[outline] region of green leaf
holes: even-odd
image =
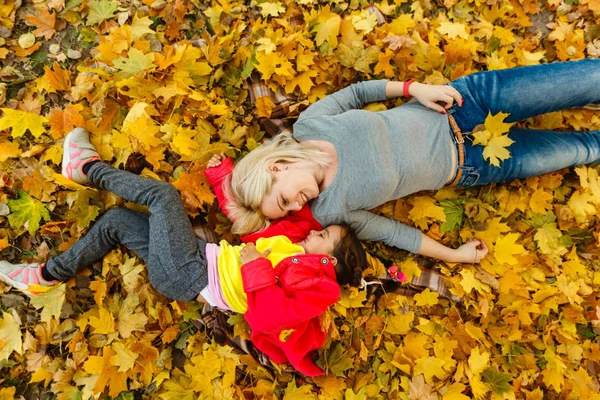
[[[444,213],[446,216],[446,221],[442,224],[440,228],[441,232],[448,232],[458,227],[460,227],[463,221],[464,208],[463,204],[464,200],[460,199],[454,199],[450,200],[440,201],[440,204],[443,208]]]
[[[341,378],[345,378],[344,372],[352,367],[354,362],[353,358],[345,356],[346,352],[341,342],[336,342],[334,347],[329,354],[327,358],[327,367],[330,372]]]
[[[495,367],[489,367],[483,371],[482,376],[482,381],[486,383],[494,394],[500,395],[508,392],[512,391],[512,387],[509,383],[511,376],[507,374],[502,373]]]
[[[88,7],[89,11],[87,17],[87,25],[94,25],[98,23],[102,22],[113,17],[115,12],[118,8],[118,4],[116,1],[108,0],[90,0],[88,3]]]
[[[29,233],[32,234],[36,232],[39,228],[41,220],[48,221],[51,219],[48,211],[43,204],[30,196],[27,192],[20,190],[18,193],[20,198],[16,200],[9,200],[8,203],[11,212],[8,216],[9,223],[14,228],[19,228],[23,226],[26,226]]]

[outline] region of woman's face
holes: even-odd
[[[261,210],[264,216],[272,220],[283,217],[292,211],[298,211],[310,200],[319,196],[319,188],[315,177],[310,168],[305,168],[297,164],[285,164],[275,163],[267,168],[274,176],[274,181],[271,190],[264,198],[261,205]]]

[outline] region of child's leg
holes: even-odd
[[[463,133],[471,132],[478,125],[483,123],[489,112],[496,114],[500,112],[510,113],[506,122],[513,122],[526,119],[534,116],[559,110],[584,106],[590,103],[600,103],[600,59],[586,59],[579,61],[554,63],[482,72],[469,75],[458,79],[450,84],[458,90],[465,99],[463,108],[455,107],[451,111]]]
[[[168,253],[179,254],[178,243],[169,240],[163,235],[152,235],[151,217],[125,208],[116,208],[108,211],[95,223],[88,233],[75,243],[64,253],[48,261],[46,267],[53,276],[60,280],[65,280],[74,275],[82,268],[91,265],[116,246],[121,243],[134,252],[145,261],[150,282],[158,291],[171,298],[185,300],[193,300],[208,283],[205,255],[203,249],[199,250],[189,259],[177,258],[177,265],[164,259],[163,254]],[[183,255],[187,251],[185,247],[181,251]]]
[[[147,205],[151,214],[148,219],[148,257],[147,262],[153,285],[164,294],[173,298],[190,300],[194,298],[208,282],[205,264],[204,247],[199,248],[190,220],[184,209],[178,192],[172,185],[152,179],[144,178],[126,171],[118,170],[100,162],[90,164],[84,177],[96,186],[109,190],[127,200]],[[88,139],[88,135],[77,129],[67,135],[65,143],[66,160],[73,165],[73,170],[78,172],[83,165],[79,160],[86,152],[80,153],[80,149],[94,149]]]
[[[46,268],[50,274],[58,280],[63,281],[77,274],[80,269],[90,266],[119,244],[123,244],[146,262],[148,258],[149,230],[148,216],[125,208],[115,208],[109,210],[90,228],[88,232],[72,245],[69,249],[58,256],[51,259],[46,263]]]

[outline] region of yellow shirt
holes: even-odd
[[[238,313],[245,313],[247,310],[247,297],[244,291],[241,273],[242,264],[240,260],[240,251],[245,245],[237,246],[233,246],[224,240],[219,243],[220,249],[218,260],[218,271],[223,295],[229,306]],[[267,257],[273,267],[285,258],[299,254],[304,254],[304,250],[301,246],[294,244],[285,236],[277,236],[269,238],[261,238],[256,241],[256,249],[262,253],[268,249],[271,249],[271,253]]]

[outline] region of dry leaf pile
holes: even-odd
[[[0,248],[2,260],[40,262],[67,249],[98,216],[114,205],[141,209],[103,191],[73,184],[60,175],[63,136],[76,126],[87,126],[103,159],[120,168],[138,159],[143,175],[175,184],[191,217],[208,220],[230,241],[229,223],[211,207],[214,198],[202,171],[211,154],[223,151],[236,157],[256,147],[263,136],[257,118],[270,115],[274,105],[268,98],[259,98],[256,109],[249,103],[246,80],[253,72],[306,105],[357,80],[385,78],[422,80],[440,84],[476,71],[600,56],[600,0],[447,0],[443,1],[365,0],[232,1],[134,0],[3,0],[0,5]],[[473,237],[484,240],[491,251],[479,266],[438,264],[453,292],[464,300],[456,305],[428,290],[411,298],[388,293],[376,298],[360,290],[346,291],[322,322],[330,338],[319,353],[319,362],[330,374],[313,380],[280,369],[266,369],[250,358],[214,344],[190,322],[199,316],[199,305],[170,301],[150,288],[142,262],[122,249],[114,250],[92,269],[30,300],[0,283],[2,316],[0,320],[0,398],[57,399],[229,399],[233,398],[336,399],[600,399],[600,286],[599,243],[600,175],[593,165],[502,185],[473,188],[446,188],[434,193],[422,193],[379,207],[378,212],[416,226],[447,245],[456,246]],[[489,162],[500,167],[511,151],[503,114],[491,116],[475,135]],[[528,126],[549,129],[600,129],[600,113],[578,109],[545,115],[524,123]],[[383,272],[382,261],[397,263],[409,277],[419,272],[415,258],[404,253],[371,243],[374,275]],[[237,333],[248,335],[242,317],[231,318]],[[401,103],[370,105],[375,110]]]

